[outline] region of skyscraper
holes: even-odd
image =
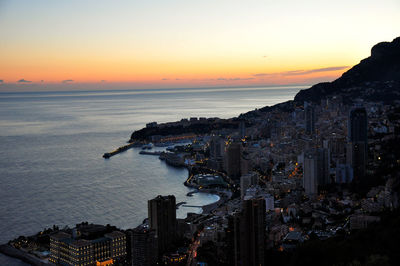
[[[336,166],[336,183],[350,183],[353,179],[353,168],[348,164],[340,164]]]
[[[365,175],[367,162],[368,140],[368,128],[367,113],[364,107],[355,107],[350,111],[348,121],[348,143],[347,147],[346,156],[347,163],[353,167],[354,179],[356,180],[361,178]]]
[[[246,191],[250,186],[257,185],[258,181],[258,178],[257,173],[253,172],[248,174],[240,176],[240,180],[241,198],[243,199],[246,193]]]
[[[171,247],[171,245],[175,239],[176,231],[176,201],[175,196],[171,195],[167,196],[162,196],[160,195],[155,198],[148,201],[148,211],[149,225],[150,229],[155,231],[155,236],[157,240],[158,252],[157,256],[161,256],[165,252]]]
[[[213,136],[210,141],[209,145],[210,149],[210,157],[208,161],[208,164],[210,168],[217,170],[223,170],[223,161],[225,142],[224,144],[224,139],[218,136]]]
[[[306,134],[311,135],[313,135],[315,132],[315,121],[316,119],[315,114],[315,110],[313,106],[310,103],[306,102],[304,103],[305,119],[305,128]]]
[[[368,139],[367,134],[367,113],[364,107],[356,107],[351,110],[349,114],[348,125],[348,142],[362,142],[367,143]]]
[[[246,135],[246,125],[245,120],[244,122],[243,120],[239,122],[239,134],[240,138],[244,138]]]
[[[238,142],[234,142],[229,145],[226,149],[225,158],[225,168],[227,173],[230,178],[235,179],[239,179],[241,175],[241,166],[242,148],[242,144]]]
[[[351,142],[347,144],[346,157],[347,164],[349,164],[353,169],[353,176],[355,180],[359,180],[360,178],[364,177],[366,172],[367,156],[367,152],[366,143],[362,141],[357,141],[359,142]]]
[[[264,198],[253,198],[255,199],[243,200],[242,211],[235,216],[234,230],[235,240],[235,264],[244,266],[249,265],[255,266],[264,265],[265,236],[266,224],[266,218],[265,213],[266,207]]]
[[[130,255],[131,262],[130,264],[134,266],[149,266],[153,265],[156,261],[157,243],[156,244],[155,232],[154,230],[150,230],[148,224],[142,224],[134,229],[128,230],[126,232],[127,236],[128,248],[129,248],[128,252]]]
[[[314,149],[307,150],[304,154],[303,177],[303,186],[305,190],[305,193],[310,195],[318,193],[318,186],[326,185],[330,182],[329,175],[329,153],[328,149],[322,148]]]

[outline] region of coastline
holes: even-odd
[[[0,253],[1,253],[9,257],[20,260],[26,263],[36,266],[53,265],[50,263],[42,260],[33,255],[23,251],[15,248],[7,244],[3,244],[1,245],[0,246]]]
[[[205,205],[202,206],[202,210],[203,210],[202,214],[209,214],[232,197],[232,193],[231,191],[223,190],[219,191],[215,190],[208,190],[204,191],[199,191],[199,193],[207,193],[217,195],[219,198],[219,200],[215,202]]]
[[[22,250],[17,249],[9,245],[5,244],[6,245],[2,245],[1,252],[3,254],[11,258],[18,259],[24,262],[29,263],[33,265],[49,265],[49,263],[46,263],[42,261],[38,258],[31,254]],[[225,192],[208,191],[203,189],[199,192],[212,195],[216,195],[220,198],[214,202],[201,206],[201,204],[199,204],[202,211],[201,213],[206,214],[210,213],[217,208],[223,204],[224,204],[225,200],[226,192],[224,193]]]

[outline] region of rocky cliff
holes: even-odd
[[[317,101],[327,96],[337,94],[349,94],[345,96],[364,98],[368,100],[387,101],[400,100],[400,96],[398,92],[400,91],[400,36],[391,42],[381,42],[372,47],[371,52],[371,56],[363,60],[358,64],[354,66],[346,72],[339,78],[332,82],[319,83],[306,90],[301,90],[295,97],[295,102],[313,101]]]

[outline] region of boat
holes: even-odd
[[[150,143],[143,145],[142,148],[143,150],[148,149],[152,149],[154,147],[153,143],[150,142]]]

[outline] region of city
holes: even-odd
[[[177,203],[174,195],[160,195],[148,201],[148,215],[141,225],[124,231],[111,225],[103,226],[84,222],[73,228],[49,228],[31,237],[20,237],[1,247],[3,253],[13,255],[17,249],[31,255],[15,254],[35,265],[55,264],[66,265],[303,265],[315,263],[345,265],[390,265],[400,258],[394,245],[377,250],[376,245],[393,241],[386,238],[393,229],[384,225],[398,225],[400,152],[399,145],[400,115],[399,72],[394,71],[391,77],[383,76],[370,81],[359,77],[394,58],[399,58],[400,37],[391,42],[374,46],[371,56],[330,84],[319,84],[297,94],[294,100],[242,114],[238,117],[229,119],[195,117],[167,123],[150,122],[144,129],[132,133],[129,149],[151,143],[167,146],[182,140],[190,140],[189,144],[179,144],[160,153],[152,153],[173,167],[185,167],[190,171],[184,185],[193,189],[191,193],[211,193],[220,196],[217,202],[204,206],[201,214],[191,213],[184,219],[176,218],[176,208],[185,208],[185,202]],[[371,242],[369,249],[354,244],[352,254],[343,253],[339,243],[355,243],[361,238]],[[389,61],[385,67],[396,69],[397,65]],[[370,229],[384,236],[381,240]],[[318,88],[319,94],[309,93]],[[324,243],[328,254],[322,252]],[[307,258],[309,252],[318,253]],[[367,249],[362,254],[358,249]]]

